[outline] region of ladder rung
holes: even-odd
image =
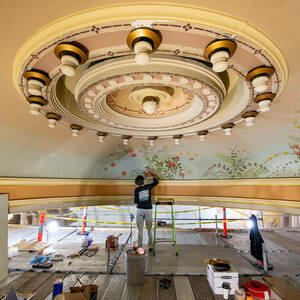
[[[175,240],[171,239],[163,238],[158,238],[154,241],[157,242],[174,242],[175,244]]]
[[[173,205],[173,202],[155,202],[155,205]]]

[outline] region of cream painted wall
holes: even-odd
[[[8,220],[8,195],[6,194],[0,194],[0,238],[1,242],[0,253],[0,281],[6,278],[8,273]]]

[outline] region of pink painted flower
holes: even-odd
[[[299,149],[299,145],[295,145],[291,148],[295,149]]]
[[[188,160],[192,160],[191,161],[195,159],[192,157]]]
[[[152,167],[147,167],[147,170],[151,172],[152,171]]]
[[[296,152],[296,154],[299,158],[300,156],[300,151]]]
[[[110,165],[111,167],[115,167],[116,165],[113,161]]]
[[[183,171],[180,175],[183,179],[185,175],[185,174]]]
[[[133,152],[133,149],[128,149],[128,153],[129,153]]]
[[[104,170],[107,171],[109,169],[105,167]]]
[[[175,156],[174,159],[175,160],[179,160],[179,156]]]
[[[134,153],[131,154],[132,157],[136,157],[136,154]]]
[[[142,150],[138,150],[139,153],[142,153],[144,151]]]
[[[126,176],[127,174],[127,172],[125,171],[123,171],[121,172],[122,176]]]

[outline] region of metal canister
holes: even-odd
[[[61,294],[63,291],[63,279],[61,278],[57,278],[54,282],[53,286],[53,290],[52,299],[54,299],[56,295]]]

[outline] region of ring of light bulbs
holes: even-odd
[[[275,70],[273,66],[260,65],[249,71],[245,79],[249,82],[257,94],[253,100],[258,106],[258,110],[243,113],[242,117],[245,121],[247,127],[254,125],[254,118],[261,112],[265,112],[270,111],[272,102],[276,95],[268,90],[269,81]],[[129,45],[135,55],[135,60],[138,65],[144,66],[150,63],[151,59],[151,54],[158,49],[161,41],[160,32],[151,28],[136,28],[129,33],[127,43],[129,39],[133,43]],[[25,71],[23,75],[27,83],[27,93],[30,95],[26,98],[30,105],[30,113],[34,115],[40,115],[42,107],[47,105],[48,101],[43,98],[43,89],[50,84],[51,79],[47,73],[41,70],[34,69],[30,69]],[[74,76],[78,66],[88,61],[88,52],[86,48],[75,42],[67,42],[58,44],[55,48],[55,54],[61,60],[60,71],[66,76]],[[228,39],[217,39],[211,41],[205,49],[204,56],[212,65],[212,70],[217,73],[224,72],[228,67],[228,60],[233,56],[237,46],[234,40]],[[63,118],[55,112],[48,112],[45,115],[48,120],[50,128],[54,128],[58,122]],[[241,121],[223,124],[220,128],[224,130],[226,136],[231,135],[233,127]],[[83,127],[77,124],[71,124],[72,136],[78,136]],[[201,142],[204,142],[206,137],[211,130],[203,130],[196,133],[199,137]],[[109,133],[105,132],[96,132],[99,138],[99,142],[103,142],[105,138]],[[127,145],[132,136],[125,134],[122,138],[124,145]],[[154,145],[154,141],[160,137],[152,136],[148,137],[150,147]],[[174,143],[178,144],[183,135],[173,135]],[[143,35],[145,31],[149,34]],[[130,39],[133,34],[134,38]]]

